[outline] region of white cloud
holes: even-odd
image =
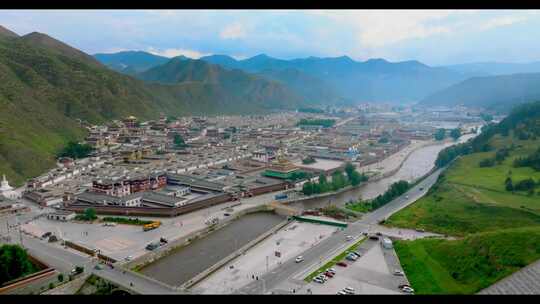
[[[451,27],[433,24],[433,22],[444,19],[455,12],[447,10],[349,10],[347,11],[316,11],[312,13],[325,16],[345,25],[344,30],[353,31],[357,37],[361,46],[371,48],[376,48],[396,43],[404,40],[416,38],[424,38],[429,36],[451,32]]]
[[[237,22],[236,22],[225,27],[220,33],[220,37],[223,39],[237,39],[242,38],[246,36],[246,30],[243,25]]]
[[[504,26],[506,26],[521,22],[526,21],[528,18],[524,16],[504,16],[500,17],[497,17],[490,19],[479,27],[482,30],[488,30],[499,27]]]
[[[150,46],[147,50],[148,52],[153,54],[170,58],[182,55],[193,59],[197,59],[201,57],[211,55],[210,53],[204,53],[194,50],[178,48],[161,49],[157,49]]]

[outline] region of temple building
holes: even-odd
[[[15,199],[19,197],[19,195],[17,192],[13,191],[14,188],[10,186],[4,174],[2,180],[0,183],[0,195],[5,197],[6,198],[11,199]]]
[[[283,157],[282,153],[278,153],[277,161],[273,161],[270,167],[261,174],[265,176],[282,179],[287,179],[291,178],[293,173],[299,171],[299,168]]]

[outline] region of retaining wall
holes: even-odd
[[[271,210],[267,205],[260,205],[240,211],[227,219],[220,222],[216,225],[195,231],[175,240],[169,241],[168,245],[160,247],[123,265],[124,268],[130,269],[142,267],[170,254],[174,251],[184,246],[188,245],[193,241],[201,238],[212,232],[221,228],[227,225],[234,220],[235,220],[246,214],[251,213]]]
[[[219,269],[229,262],[242,255],[248,250],[256,245],[285,226],[291,221],[286,220],[275,226],[270,230],[264,233],[255,239],[243,246],[239,249],[212,266],[208,268],[187,282],[182,285],[181,284],[181,288],[186,289],[191,287]]]

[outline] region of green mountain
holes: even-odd
[[[286,109],[294,109],[303,104],[303,99],[280,82],[274,81],[255,75],[246,73],[240,70],[227,70],[218,65],[212,64],[205,61],[180,58],[174,58],[164,64],[157,66],[137,75],[137,77],[147,82],[161,84],[161,91],[165,90],[177,92],[181,88],[191,87],[205,89],[220,103],[219,109],[249,109],[254,110],[258,108],[263,109],[281,108]]]
[[[0,39],[3,38],[15,38],[19,37],[19,35],[0,25]]]
[[[142,51],[124,51],[122,52],[107,54],[94,54],[94,57],[103,64],[117,71],[125,74],[132,75],[145,71],[153,67],[166,63],[170,58],[165,57],[152,54]]]
[[[445,235],[455,235],[456,239],[426,239],[397,242],[395,248],[409,280],[418,294],[473,294],[540,258],[540,149],[540,102],[520,104],[502,122],[485,127],[480,135],[466,143],[441,150],[436,164],[441,167],[449,165],[426,195],[414,203],[391,216],[384,224],[395,227],[416,229],[420,228]]]
[[[519,74],[479,77],[473,77],[428,96],[419,103],[420,106],[445,106],[464,105],[470,107],[480,107],[492,110],[505,112],[511,109],[515,105],[528,100],[540,100],[540,73],[532,73],[528,74]]]
[[[79,122],[102,123],[109,120],[132,115],[145,119],[157,118],[161,112],[171,115],[265,112],[270,110],[294,107],[300,100],[278,83],[260,79],[241,72],[225,73],[215,66],[207,71],[215,74],[219,82],[203,81],[187,77],[180,83],[168,84],[156,83],[148,84],[138,79],[118,73],[106,67],[90,56],[44,34],[33,33],[20,37],[4,29],[0,31],[0,123],[0,172],[6,174],[16,185],[28,178],[42,174],[47,169],[55,166],[55,154],[70,140],[81,140],[86,132]]]

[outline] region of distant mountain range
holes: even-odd
[[[293,69],[323,83],[344,98],[355,103],[362,102],[412,102],[417,101],[434,92],[465,79],[468,75],[440,67],[431,67],[417,61],[389,62],[383,59],[372,59],[362,62],[355,61],[346,56],[331,58],[324,58],[312,57],[301,59],[286,60],[276,59],[263,54],[243,60],[235,60],[234,58],[222,55],[214,55],[200,58],[229,68],[238,68],[246,71],[266,74],[287,69]]]
[[[111,54],[95,54],[94,57],[103,64],[116,71],[131,75],[145,71],[155,66],[163,64],[170,60],[170,58],[156,55],[140,51],[125,51]]]
[[[392,63],[382,59],[373,59],[362,62],[357,62],[346,56],[331,58],[324,58],[312,57],[300,59],[287,60],[277,59],[263,54],[239,61],[227,55],[213,55],[200,58],[201,60],[216,64],[231,70],[238,69],[247,73],[256,74],[266,78],[281,82],[298,95],[304,98],[307,103],[324,105],[333,104],[353,104],[361,102],[412,102],[417,101],[436,91],[465,79],[470,75],[441,67],[431,67],[416,61],[408,61]],[[101,61],[106,64],[115,65],[121,62]]]
[[[461,64],[445,66],[445,68],[458,72],[476,76],[490,76],[503,75],[523,73],[540,73],[540,62],[522,63],[512,63],[490,62],[479,62],[477,63],[473,63]]]
[[[460,104],[470,107],[480,107],[497,111],[506,112],[517,104],[530,101],[536,101],[540,100],[540,73],[525,73],[523,74],[517,74],[494,76],[474,77],[437,92],[427,97],[420,102],[418,106],[452,106]]]

